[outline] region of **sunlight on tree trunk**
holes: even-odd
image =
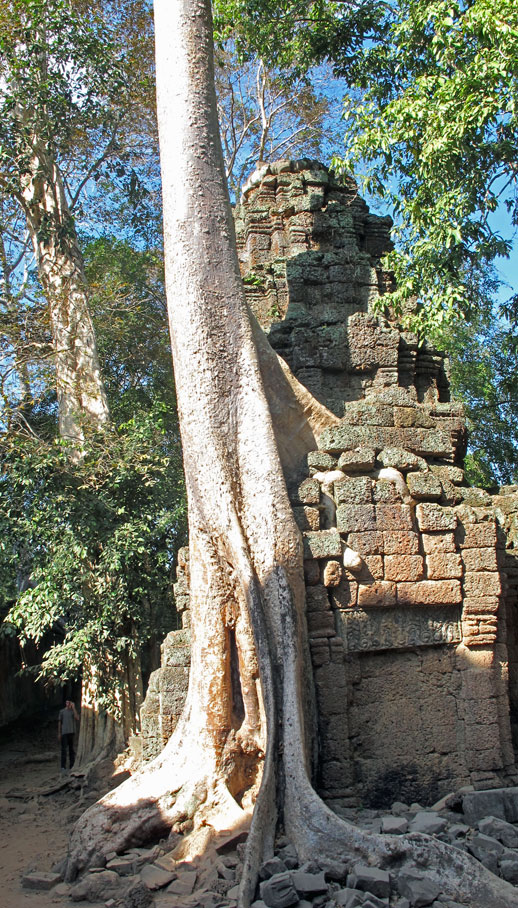
[[[272,855],[277,824],[281,822],[301,861],[308,859],[362,858],[393,867],[425,856],[430,875],[440,877],[443,891],[453,896],[469,892],[472,906],[518,906],[515,890],[509,887],[509,900],[494,890],[491,876],[469,857],[425,836],[380,836],[367,834],[333,814],[313,790],[310,779],[315,728],[315,711],[306,635],[301,539],[290,508],[274,428],[263,383],[258,346],[243,294],[218,132],[213,81],[210,0],[155,0],[159,120],[163,178],[167,292],[188,498],[191,590],[192,656],[187,704],[174,734],[158,758],[87,812],[74,830],[67,872],[68,879],[101,855],[171,830],[188,833],[179,850],[186,858],[206,848],[215,832],[245,823],[253,808],[238,902],[244,908],[253,900],[259,865]],[[311,395],[306,394],[305,421],[323,425],[325,413],[312,407]],[[298,456],[304,451],[304,433],[298,433]]]

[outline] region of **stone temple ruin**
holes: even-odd
[[[264,166],[250,180],[235,214],[238,249],[248,302],[274,345],[303,384],[342,421],[321,434],[319,448],[308,455],[304,475],[287,477],[295,515],[304,537],[308,624],[319,715],[320,756],[317,788],[324,798],[338,805],[386,806],[396,799],[430,804],[443,794],[468,784],[480,789],[516,783],[515,766],[518,743],[518,487],[504,487],[496,496],[465,484],[462,466],[467,434],[460,405],[450,400],[446,358],[400,327],[394,318],[373,314],[373,304],[390,284],[379,258],[390,249],[390,219],[372,216],[352,180],[340,186],[322,165],[305,160]],[[187,687],[189,659],[188,550],[181,550],[175,599],[184,627],[169,634],[163,646],[162,668],[153,674],[141,717],[146,760],[163,748],[179,716]]]

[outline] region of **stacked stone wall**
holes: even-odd
[[[307,619],[318,712],[320,754],[316,784],[324,798],[346,805],[359,799],[374,806],[387,806],[394,800],[430,802],[458,785],[493,786],[514,778],[515,750],[518,743],[518,621],[516,617],[518,586],[518,488],[508,486],[496,497],[466,484],[462,467],[467,438],[461,406],[450,400],[446,358],[401,328],[389,311],[379,315],[371,310],[390,283],[379,258],[390,246],[390,219],[372,217],[351,180],[341,187],[321,165],[306,161],[265,166],[250,182],[235,216],[238,247],[248,301],[275,347],[286,359],[299,379],[342,419],[324,432],[296,476],[286,477],[294,513],[303,536]],[[183,631],[170,634],[164,650],[164,669],[153,678],[148,719],[155,752],[170,733],[186,690],[188,644]],[[188,626],[188,561],[182,553],[175,598]]]

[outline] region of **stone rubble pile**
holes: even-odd
[[[225,836],[205,855],[190,862],[175,860],[166,840],[151,848],[135,848],[123,854],[109,856],[105,866],[89,871],[77,882],[70,885],[60,882],[62,867],[58,866],[51,873],[34,871],[25,875],[21,883],[26,889],[53,890],[51,895],[76,902],[101,904],[108,908],[236,908],[244,849],[243,834],[237,837]],[[442,894],[440,881],[427,875],[426,866],[404,866],[389,871],[357,860],[299,862],[295,849],[284,836],[277,840],[275,855],[261,866],[254,908],[442,908],[457,908],[468,905],[459,892],[458,901],[452,901]],[[504,881],[518,887],[518,788],[482,790],[463,790],[445,797],[431,809],[395,802],[389,812],[362,808],[338,808],[339,815],[368,832],[395,835],[419,833],[434,837],[469,854]]]

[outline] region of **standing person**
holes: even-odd
[[[75,725],[75,721],[79,719],[74,702],[70,700],[66,700],[65,707],[59,712],[58,723],[58,739],[61,743],[61,771],[66,772],[66,753],[68,748],[70,770],[73,767],[75,758],[74,743]]]

